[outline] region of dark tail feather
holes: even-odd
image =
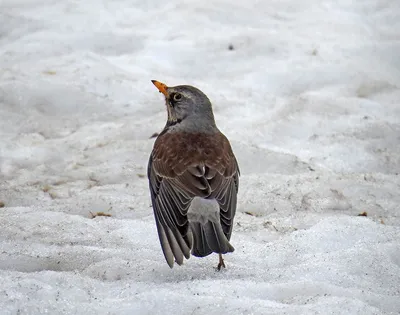
[[[233,252],[234,250],[233,246],[230,244],[225,235],[220,224],[210,221],[205,224],[201,224],[200,222],[190,222],[190,227],[193,234],[194,241],[193,244],[192,253],[194,256],[201,257],[207,256],[213,252],[216,253],[224,254],[228,252]]]

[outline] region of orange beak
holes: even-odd
[[[168,95],[167,90],[168,88],[166,84],[165,86],[165,84],[155,80],[151,80],[154,85],[156,86],[160,93],[162,93],[167,97]]]

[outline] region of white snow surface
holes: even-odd
[[[400,6],[398,0],[328,0],[216,1],[38,0],[0,0],[0,210],[0,314],[400,314]],[[224,257],[228,269],[216,272],[217,254],[202,258],[191,257],[183,266],[170,269],[164,260],[157,236],[149,195],[146,168],[154,140],[151,135],[162,130],[167,118],[163,98],[151,83],[152,78],[170,85],[191,84],[203,90],[213,102],[217,124],[230,140],[241,169],[238,207],[231,244],[237,249]],[[104,212],[113,216],[90,217],[95,212]]]

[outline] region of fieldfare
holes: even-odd
[[[215,123],[211,102],[203,92],[192,86],[184,85],[169,87],[159,81],[151,81],[165,97],[168,116],[167,122],[163,130],[156,139],[148,164],[148,177],[153,209],[160,242],[167,263],[172,268],[175,260],[178,265],[182,265],[184,258],[189,259],[191,252],[194,256],[203,257],[215,252],[219,254],[218,270],[225,266],[222,254],[235,251],[233,247],[229,242],[232,232],[234,218],[236,210],[239,181],[239,168],[228,139],[220,132]]]

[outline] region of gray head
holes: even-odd
[[[168,117],[167,125],[179,125],[187,130],[192,129],[195,131],[207,131],[207,129],[216,129],[211,103],[207,96],[200,90],[192,86],[186,85],[182,85],[171,87],[169,87],[162,83],[154,80],[152,80],[153,84],[157,87],[160,92],[164,94],[166,102]]]

